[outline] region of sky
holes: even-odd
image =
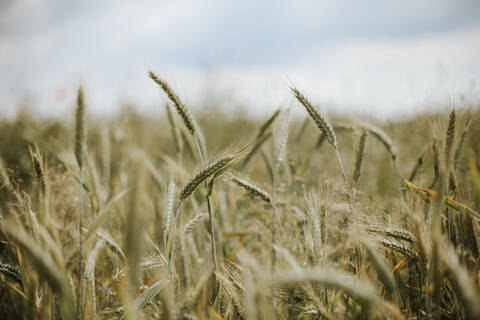
[[[143,112],[157,112],[166,100],[160,89],[146,76],[150,69],[169,82],[188,106],[197,112],[204,106],[214,104],[227,110],[241,108],[253,116],[264,116],[280,106],[294,104],[288,89],[292,84],[299,88],[319,106],[331,113],[361,114],[383,118],[415,115],[424,111],[447,108],[452,102],[459,107],[480,102],[480,0],[437,0],[297,1],[269,0],[219,1],[215,0],[193,1],[156,1],[144,0],[130,1],[0,0],[0,114],[14,114],[22,105],[30,104],[36,113],[63,117],[73,111],[77,86],[84,85],[89,110],[100,115],[111,114],[125,104],[131,104]]]

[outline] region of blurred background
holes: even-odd
[[[171,84],[188,106],[196,112],[201,108],[212,105],[227,110],[240,110],[253,116],[264,116],[279,106],[290,103],[289,83],[293,83],[331,114],[359,114],[386,119],[401,116],[418,116],[425,112],[447,108],[452,100],[459,106],[468,106],[480,102],[480,2],[476,0],[370,1],[146,1],[122,1],[0,0],[0,113],[12,117],[24,106],[30,106],[35,114],[62,117],[72,113],[77,87],[84,84],[90,112],[107,116],[127,104],[142,112],[163,112],[164,94],[146,75],[150,68]]]

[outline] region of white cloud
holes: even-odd
[[[146,76],[146,71],[151,67],[171,82],[191,104],[198,105],[207,98],[213,88],[219,96],[218,101],[225,105],[245,103],[253,113],[266,112],[288,101],[287,77],[303,88],[316,101],[330,105],[331,109],[387,116],[397,112],[412,113],[421,105],[442,104],[451,92],[465,92],[472,98],[479,98],[479,88],[472,87],[472,81],[480,81],[480,48],[477,44],[480,32],[480,6],[473,0],[459,2],[451,0],[406,1],[394,8],[391,3],[378,0],[363,2],[343,0],[329,3],[314,1],[237,2],[211,1],[150,1],[122,2],[106,0],[99,3],[92,0],[67,5],[62,1],[23,0],[12,2],[0,18],[0,85],[1,107],[13,108],[23,93],[33,93],[37,98],[40,110],[52,114],[65,114],[72,106],[75,89],[81,81],[85,84],[91,105],[98,112],[108,112],[116,109],[120,98],[136,102],[140,108],[156,107],[162,95]],[[57,101],[57,91],[67,88],[68,100]],[[234,98],[224,97],[229,92]]]

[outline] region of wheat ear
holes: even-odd
[[[80,171],[79,188],[79,227],[78,231],[79,235],[79,259],[77,281],[77,313],[82,319],[81,310],[82,298],[83,252],[83,179],[84,165],[86,161],[87,143],[86,113],[86,109],[84,101],[84,94],[81,86],[78,91],[77,99],[76,120],[75,143],[75,154]]]
[[[185,224],[184,231],[185,234],[191,233],[207,216],[207,214],[203,212],[200,212],[193,218]]]
[[[389,240],[385,239],[378,239],[379,242],[384,246],[398,252],[410,257],[416,260],[418,259],[418,253],[413,249],[412,248],[397,242],[393,242]]]
[[[19,270],[17,266],[15,266],[8,264],[0,263],[0,273],[5,275],[12,279],[18,283],[21,284],[22,282],[22,278]]]
[[[46,195],[47,184],[47,180],[44,163],[44,160],[38,152],[38,147],[34,152],[29,146],[29,152],[32,160],[35,176],[42,195]]]
[[[47,172],[46,166],[46,162],[45,158],[41,156],[38,146],[35,145],[35,151],[29,146],[29,152],[31,157],[35,175],[36,180],[39,187],[41,196],[39,200],[42,203],[44,212],[41,218],[45,218],[46,222],[50,220],[49,205],[49,188]]]
[[[149,75],[152,80],[160,86],[174,105],[178,113],[182,119],[186,127],[190,133],[194,138],[197,146],[202,164],[203,166],[206,156],[206,150],[205,141],[202,134],[188,109],[183,103],[178,96],[168,84],[168,83],[160,78],[151,71],[149,71]]]
[[[448,128],[446,133],[445,144],[445,148],[444,152],[447,165],[447,169],[450,165],[451,161],[451,151],[453,147],[453,143],[455,138],[456,116],[456,110],[454,109],[453,108],[449,116]]]
[[[175,236],[175,230],[177,225],[180,212],[180,208],[183,201],[189,197],[197,188],[201,184],[213,176],[224,172],[238,161],[248,154],[249,150],[245,149],[236,152],[229,152],[215,160],[209,165],[203,168],[190,178],[180,192],[172,230],[167,242],[167,255],[171,263],[173,243]]]
[[[337,143],[336,136],[331,125],[327,121],[315,107],[311,103],[297,88],[291,87],[291,91],[298,101],[302,104],[312,120],[320,131],[321,131],[329,143],[334,146],[337,158],[341,171],[344,183],[347,190],[347,198],[349,202],[350,206],[350,211],[353,212],[353,207],[349,192],[348,191],[349,187],[345,172]]]
[[[370,232],[385,235],[399,240],[403,240],[407,241],[411,243],[415,243],[417,241],[416,237],[412,233],[407,230],[398,228],[385,227],[380,225],[370,225],[365,228],[365,229]]]
[[[266,191],[262,189],[252,182],[245,180],[235,176],[231,177],[232,182],[246,190],[247,192],[253,196],[258,197],[268,204],[271,204],[272,202],[271,196]]]
[[[366,142],[368,134],[368,131],[364,131],[361,136],[359,142],[359,144],[356,156],[354,172],[353,177],[355,184],[357,184],[359,180],[361,173],[364,159]]]
[[[178,113],[183,120],[185,125],[190,133],[194,136],[195,134],[196,126],[192,117],[189,111],[181,101],[177,95],[171,88],[166,81],[162,80],[151,71],[149,71],[149,77],[162,88],[174,105]]]

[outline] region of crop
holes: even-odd
[[[164,117],[156,118],[125,109],[110,118],[96,118],[89,113],[89,92],[79,89],[76,110],[68,120],[34,118],[27,112],[20,112],[15,120],[0,120],[0,314],[6,319],[383,319],[480,319],[480,245],[479,241],[480,199],[480,114],[477,109],[456,109],[422,118],[382,123],[358,117],[329,117],[299,89],[291,87],[294,103],[260,120],[211,108],[206,112],[187,106],[166,81],[150,71],[151,83],[167,101]],[[294,118],[293,108],[303,113],[303,119]]]

